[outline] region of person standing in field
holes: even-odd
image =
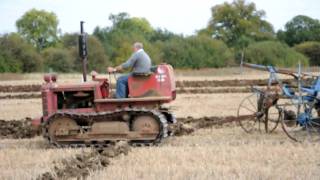
[[[127,98],[128,96],[128,79],[133,73],[142,74],[146,73],[150,73],[150,69],[152,64],[151,60],[148,54],[144,51],[142,42],[135,42],[133,45],[133,53],[129,59],[127,61],[120,65],[115,67],[108,67],[108,72],[111,73],[122,71],[122,70],[131,68],[132,72],[126,75],[121,76],[117,79],[116,90],[116,98]]]

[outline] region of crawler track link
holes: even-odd
[[[152,116],[159,124],[159,133],[154,140],[132,140],[128,139],[127,141],[133,146],[138,146],[136,147],[145,146],[152,146],[160,143],[162,139],[167,137],[169,133],[168,132],[168,123],[166,118],[163,112],[156,110],[143,108],[139,109],[133,108],[127,108],[123,109],[118,109],[114,111],[101,112],[93,113],[82,113],[62,112],[58,112],[50,116],[47,121],[42,124],[43,129],[42,130],[44,138],[48,141],[50,145],[60,148],[74,148],[85,147],[102,148],[110,146],[124,139],[114,140],[115,139],[110,140],[98,141],[92,140],[88,142],[84,140],[82,141],[69,141],[71,142],[58,140],[54,138],[50,137],[49,130],[50,126],[56,119],[61,118],[69,118],[75,120],[78,124],[86,124],[86,126],[90,126],[95,122],[108,121],[111,119],[121,119],[122,115],[128,114],[133,117],[135,116],[144,115]],[[80,129],[80,133],[86,133],[81,130]],[[81,125],[78,126],[82,129]],[[130,120],[128,123],[130,124]]]

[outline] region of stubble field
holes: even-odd
[[[176,100],[169,105],[180,121],[187,127],[192,126],[195,130],[167,138],[161,145],[149,147],[130,147],[129,153],[121,153],[117,156],[107,156],[110,162],[105,165],[101,159],[102,155],[91,155],[93,150],[87,149],[60,149],[52,148],[39,136],[34,136],[18,139],[12,136],[0,136],[0,179],[46,179],[50,173],[55,179],[66,178],[103,179],[318,179],[320,175],[320,157],[318,153],[320,147],[319,143],[297,143],[289,140],[279,127],[273,134],[258,133],[246,134],[235,122],[224,124],[214,123],[213,119],[218,120],[227,117],[232,119],[236,114],[239,103],[245,96],[249,95],[250,85],[254,83],[264,82],[268,75],[260,72],[250,71],[240,75],[237,69],[229,69],[213,70],[209,69],[200,71],[177,71],[177,86],[180,91]],[[41,115],[41,99],[37,96],[17,96],[23,94],[40,94],[32,89],[16,90],[10,86],[24,87],[28,85],[40,85],[42,81],[41,74],[15,75],[6,74],[1,77],[0,86],[0,118],[10,125],[9,121],[25,121],[26,117],[36,117]],[[61,75],[57,81],[64,82],[78,82],[81,77],[80,74]],[[74,174],[65,172],[65,169],[74,169]],[[69,164],[77,164],[80,168],[75,168]],[[96,166],[92,164],[101,164],[101,166]],[[0,131],[5,130],[1,127]]]

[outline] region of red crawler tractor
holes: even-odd
[[[151,74],[135,75],[129,78],[129,98],[121,99],[117,99],[111,98],[110,83],[107,78],[99,78],[96,73],[92,73],[92,81],[72,84],[65,84],[57,83],[57,79],[55,75],[44,75],[45,83],[41,87],[43,111],[43,117],[33,121],[33,125],[41,125],[43,135],[51,144],[59,147],[64,146],[105,146],[112,142],[120,140],[126,140],[134,144],[153,144],[158,143],[169,134],[168,129],[168,124],[176,122],[174,117],[166,107],[165,109],[162,105],[175,99],[175,80],[172,66],[164,63],[154,67]]]

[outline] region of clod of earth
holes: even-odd
[[[121,154],[127,155],[130,150],[128,143],[124,141],[121,141],[112,146],[102,149],[92,149],[88,152],[83,151],[81,154],[77,154],[73,157],[69,159],[62,160],[61,162],[54,162],[55,166],[53,172],[46,172],[37,177],[37,180],[60,179],[68,179],[72,178],[83,179],[88,176],[90,172],[101,169],[107,167],[110,163],[110,159],[120,155]]]
[[[10,120],[8,121],[4,120],[0,120],[0,138],[12,138],[16,139],[25,138],[29,138],[34,137],[38,133],[31,125],[31,118],[27,118],[20,120]]]
[[[170,131],[174,134],[172,135],[179,136],[190,134],[195,131],[195,127],[194,129],[191,125],[185,124],[182,122],[177,122],[177,123],[170,126]]]
[[[0,92],[40,92],[41,86],[42,85],[0,85]]]
[[[240,120],[241,120],[241,117],[231,116],[223,117],[219,117],[213,116],[215,117],[210,117],[194,118],[190,117],[184,118],[178,118],[177,120],[178,122],[170,127],[171,132],[176,136],[177,136],[187,135],[193,133],[195,130],[203,128],[208,128],[213,126],[217,126],[217,127]]]
[[[0,96],[0,99],[28,99],[37,98],[41,98],[41,94],[37,93],[34,93],[30,94],[22,94],[10,95]]]

